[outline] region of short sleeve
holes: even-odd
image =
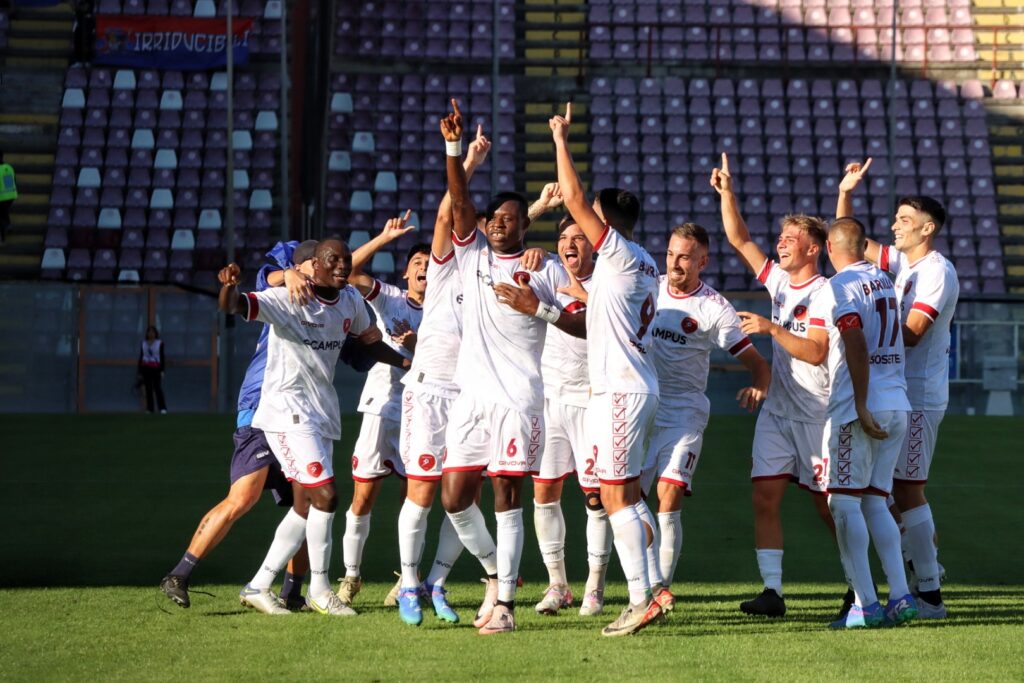
[[[770,295],[774,297],[788,282],[789,276],[778,265],[778,263],[767,257],[763,266],[758,272],[756,279],[766,288]]]
[[[825,329],[832,325],[833,317],[834,299],[830,285],[826,285],[813,294],[808,309],[809,326]]]
[[[468,262],[480,251],[487,245],[486,239],[479,230],[474,230],[470,236],[464,240],[459,239],[453,232],[452,238],[453,248],[456,264],[461,271],[468,266]]]
[[[371,317],[371,312],[368,305],[363,300],[356,300],[354,305],[353,318],[349,330],[349,334],[353,334],[358,335],[374,324]]]
[[[287,291],[282,288],[271,288],[260,292],[250,292],[245,295],[248,303],[248,309],[245,319],[249,321],[258,321],[271,324],[282,324],[295,314],[295,305],[289,301]]]
[[[736,357],[754,347],[748,336],[742,332],[740,320],[734,308],[727,303],[722,309],[716,323],[716,342],[719,347]]]
[[[550,305],[556,305],[569,312],[580,310],[578,306],[572,306],[573,302],[579,304],[577,300],[570,296],[558,293],[557,289],[567,287],[569,283],[568,275],[561,265],[549,257],[545,262],[544,268],[538,274],[544,275],[533,280],[538,286],[533,287],[535,293],[540,301]]]
[[[955,274],[947,267],[936,267],[920,273],[916,281],[916,294],[912,309],[920,312],[925,315],[933,322],[938,318],[939,314],[946,306],[950,299],[958,294],[958,288]]]
[[[375,279],[370,290],[364,297],[365,301],[383,306],[387,306],[404,301],[406,294],[403,290],[393,285]]]
[[[619,272],[623,272],[635,269],[642,260],[635,247],[630,241],[625,239],[619,232],[607,225],[604,232],[593,248],[596,252]]]
[[[887,272],[893,275],[897,275],[902,267],[906,265],[906,260],[904,254],[892,246],[880,246],[879,261],[878,266],[880,270]]]

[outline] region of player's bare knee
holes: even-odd
[[[519,509],[522,507],[521,495],[522,483],[522,477],[499,477],[493,477],[494,497],[494,506],[496,512],[506,512],[510,510]]]
[[[917,484],[909,484],[901,482],[894,482],[892,494],[898,509],[902,512],[927,504],[927,502],[924,492],[924,486]]]
[[[313,507],[322,512],[328,513],[332,513],[336,511],[338,506],[338,499],[335,487],[330,484],[310,489],[310,502]]]

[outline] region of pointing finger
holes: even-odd
[[[455,98],[451,98],[451,102],[455,116],[461,118],[461,112],[459,108],[457,100]]]
[[[723,173],[729,173],[729,166],[727,154],[724,151],[721,155],[722,162],[721,169]]]
[[[860,173],[863,174],[867,171],[870,166],[872,162],[872,158],[868,158],[861,167],[860,169]]]
[[[477,140],[484,140],[483,129],[483,128],[482,124],[478,124],[477,132],[476,137]]]
[[[567,102],[566,107],[566,113],[564,118],[565,118],[566,123],[571,123],[571,102]]]
[[[402,220],[402,224],[406,222],[410,219],[412,211],[411,208],[407,210]]]

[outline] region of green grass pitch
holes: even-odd
[[[667,680],[1024,680],[1024,576],[1019,435],[1024,421],[1010,418],[948,417],[942,426],[938,462],[928,488],[940,535],[940,558],[947,569],[949,620],[867,632],[834,633],[825,628],[844,590],[837,552],[803,492],[793,487],[784,504],[787,617],[777,622],[740,615],[736,605],[760,589],[752,541],[748,469],[754,418],[714,416],[711,421],[693,495],[684,507],[685,542],[674,588],[681,597],[669,621],[630,638],[603,639],[598,632],[625,603],[625,589],[614,557],[606,615],[584,620],[572,610],[556,617],[540,617],[532,609],[546,582],[528,511],[516,634],[484,639],[468,625],[445,625],[428,615],[420,629],[406,626],[381,602],[397,566],[397,485],[389,480],[374,513],[363,568],[367,583],[355,605],[362,615],[350,620],[306,614],[273,619],[240,608],[236,592],[258,567],[282,513],[267,496],[195,571],[193,584],[193,608],[180,610],[163,597],[156,584],[181,555],[201,515],[225,493],[233,420],[225,415],[0,416],[3,530],[0,546],[0,681],[88,680],[343,680],[347,681],[576,680],[594,681]],[[563,502],[568,526],[567,563],[577,592],[586,576],[583,499],[571,484]],[[469,621],[482,596],[479,563],[464,553],[448,587],[455,608]],[[349,496],[348,460],[359,418],[345,417],[345,436],[335,451],[344,510]],[[339,576],[342,518],[336,519],[333,564]],[[441,518],[437,508],[431,518],[431,534]]]

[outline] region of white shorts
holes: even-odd
[[[267,442],[279,463],[286,478],[308,488],[317,487],[334,481],[333,462],[333,440],[311,431],[268,432],[264,432]]]
[[[641,481],[643,490],[647,495],[656,480],[683,487],[686,495],[692,495],[692,479],[701,454],[703,438],[703,430],[697,430],[687,426],[660,427],[656,426],[652,429]]]
[[[652,394],[605,392],[591,397],[586,414],[586,427],[596,465],[594,470],[602,484],[623,484],[639,479],[643,466],[646,453],[646,441],[658,406],[658,397]]]
[[[911,411],[908,415],[907,433],[896,464],[894,480],[914,484],[926,484],[936,444],[940,424],[946,411]]]
[[[828,471],[827,493],[862,493],[868,489],[887,495],[891,492],[894,469],[904,440],[907,424],[907,411],[878,411],[873,414],[876,421],[890,435],[884,440],[876,440],[866,435],[858,420],[843,424],[834,424],[830,418],[826,424],[823,449]]]
[[[599,481],[594,471],[596,464],[591,443],[586,436],[585,422],[586,408],[566,404],[556,399],[545,399],[545,433],[544,452],[539,474],[534,477],[535,482],[551,483],[563,480],[576,471],[581,488],[586,491],[599,491]]]
[[[447,452],[443,462],[443,471],[485,471],[492,476],[524,476],[538,474],[542,460],[544,439],[544,414],[528,414],[476,398],[463,392],[451,404],[446,434]]]
[[[410,480],[436,481],[441,479],[442,465],[445,453],[445,433],[452,399],[421,391],[406,389],[403,393],[401,431],[400,438],[400,453],[406,475]]]
[[[762,410],[757,420],[752,453],[751,480],[788,478],[796,480],[800,487],[816,493],[825,493],[827,471],[821,453],[825,423],[810,423],[790,419]]]
[[[405,477],[405,470],[399,454],[399,444],[400,422],[363,412],[360,431],[353,450],[352,463],[352,477],[355,481],[367,482],[386,477],[393,473]]]

